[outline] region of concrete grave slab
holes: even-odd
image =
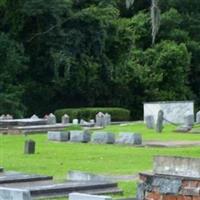
[[[80,193],[70,193],[69,196],[69,200],[112,200],[112,198],[108,196],[104,196],[92,195]]]
[[[115,134],[106,132],[102,132],[98,131],[96,133],[95,131],[92,135],[91,141],[94,143],[103,144],[111,144],[115,143]]]
[[[163,156],[156,156],[154,159],[154,173],[157,174],[164,174],[178,176],[192,177],[196,178],[200,178],[200,159],[198,158],[173,157]]]
[[[8,188],[0,187],[0,200],[30,200],[32,199],[29,191],[28,190],[16,189],[12,188]]]

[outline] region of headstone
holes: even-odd
[[[0,120],[5,120],[6,118],[6,117],[3,113],[0,117]]]
[[[107,113],[104,115],[105,125],[110,125],[111,123],[111,115]]]
[[[79,123],[78,119],[73,119],[72,124],[74,125],[78,125]]]
[[[78,131],[74,130],[76,131],[70,131],[70,142],[79,142],[86,143],[90,141],[91,136],[89,132],[85,131],[80,131],[76,130]]]
[[[78,193],[70,193],[69,196],[69,200],[112,200],[112,198],[108,196],[93,195]]]
[[[185,115],[184,118],[184,125],[189,126],[191,126],[192,127],[194,123],[194,115]]]
[[[56,124],[56,116],[55,115],[51,113],[48,117],[47,119],[47,123],[50,124]]]
[[[100,113],[97,113],[96,118],[96,126],[103,127],[105,126],[105,118],[103,113],[102,112],[98,112]]]
[[[115,143],[115,134],[111,133],[103,132],[94,132],[92,135],[91,141],[94,143],[105,144],[111,144]]]
[[[5,116],[6,121],[7,120],[12,120],[13,118],[13,116],[8,114]]]
[[[90,122],[91,124],[95,124],[95,120],[93,119],[91,119]]]
[[[196,123],[200,123],[200,112],[199,110],[196,114]]]
[[[158,116],[156,126],[156,131],[159,133],[161,133],[163,129],[164,114],[164,113],[161,109],[158,113]]]
[[[18,189],[10,188],[0,187],[0,200],[30,200],[32,199],[31,196],[30,192],[27,190]]]
[[[149,115],[145,117],[146,127],[150,129],[153,129],[155,125],[155,123],[153,115]]]
[[[34,154],[35,152],[35,141],[31,140],[27,140],[25,141],[24,152],[26,154]]]
[[[68,141],[70,137],[70,135],[69,131],[62,131],[64,132],[58,131],[48,131],[48,140],[53,141]]]
[[[69,117],[66,113],[65,115],[63,115],[61,120],[62,124],[68,124],[69,122]]]
[[[117,138],[116,143],[121,144],[137,145],[141,145],[142,143],[142,139],[141,134],[135,133],[120,133],[118,139]]]
[[[31,116],[31,119],[35,120],[40,118],[38,116],[34,114],[35,115]]]

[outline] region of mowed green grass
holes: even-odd
[[[145,171],[152,170],[153,162],[153,157],[157,155],[169,155],[193,157],[200,157],[200,147],[176,148],[161,148],[139,147],[112,145],[84,144],[79,144],[52,142],[47,140],[47,135],[41,135],[31,135],[27,137],[20,135],[0,135],[0,166],[3,166],[7,170],[11,170],[37,174],[51,175],[55,177],[56,180],[64,180],[66,177],[67,171],[72,170],[78,170],[103,174],[111,174],[115,175],[128,174],[133,174]],[[114,133],[122,132],[139,132],[143,135],[143,139],[154,140],[200,140],[200,135],[188,134],[178,134],[172,132],[173,127],[167,126],[162,134],[158,134],[151,130],[146,129],[143,124],[132,124],[134,125],[122,126],[110,126],[105,129]],[[36,141],[36,153],[33,155],[24,155],[23,151],[24,145],[24,141],[27,139],[32,139]],[[120,182],[120,187],[125,190],[125,196],[133,196],[136,188],[136,183],[134,182]]]

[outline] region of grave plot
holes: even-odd
[[[154,168],[153,173],[140,173],[140,182],[138,186],[137,197],[138,200],[156,200],[160,199],[175,200],[182,200],[186,199],[195,200],[200,200],[200,159],[191,158],[175,157],[167,157],[157,156],[154,160]]]
[[[80,192],[90,194],[100,195],[107,194],[123,194],[122,190],[118,188],[118,184],[116,182],[106,181],[68,181],[60,183],[56,183],[53,181],[53,177],[49,176],[34,175],[26,174],[15,172],[4,172],[0,174],[0,187],[6,189],[6,192],[8,192],[9,188],[14,191],[17,190],[21,191],[24,190],[29,192],[32,198],[36,198],[59,197],[67,196],[72,192]],[[0,196],[1,194],[1,189],[0,191]]]

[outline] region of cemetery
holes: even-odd
[[[33,0],[0,0],[0,159],[0,200],[200,200],[200,35],[200,0]]]
[[[157,116],[149,112],[150,108],[149,104],[144,103],[144,121],[121,121],[117,123],[112,120],[112,116],[109,113],[97,112],[95,119],[70,119],[70,117],[66,112],[61,118],[61,122],[57,123],[56,116],[53,114],[40,118],[35,115],[27,119],[9,119],[1,117],[1,128],[8,128],[6,134],[2,130],[1,139],[1,148],[3,149],[1,161],[0,176],[0,199],[6,199],[11,200],[14,195],[16,200],[45,199],[67,199],[75,200],[82,199],[118,199],[157,200],[158,198],[184,198],[188,196],[193,199],[198,200],[199,196],[200,165],[199,160],[191,157],[199,157],[200,139],[200,134],[191,132],[200,128],[198,111],[194,117],[194,103],[188,102],[193,105],[188,108],[184,105],[187,111],[180,124],[176,119],[180,119],[180,116],[177,117],[170,113],[169,107],[177,102],[171,102],[167,109],[158,110]],[[41,126],[41,132],[34,132],[36,130],[28,128]],[[23,126],[25,131],[19,132],[11,131]],[[189,131],[180,131],[184,127],[190,127]],[[47,125],[54,125],[54,129],[48,129]],[[196,186],[189,187],[193,182],[197,183]],[[62,130],[58,125],[63,124]],[[161,189],[151,189],[156,187]]]

